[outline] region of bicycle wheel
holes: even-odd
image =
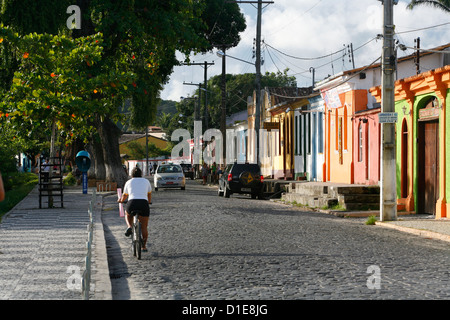
[[[132,241],[131,245],[132,243],[133,256],[136,256],[137,253],[136,240],[135,241],[136,237],[135,233],[136,231],[134,225],[132,229],[133,230],[132,233]]]
[[[140,222],[139,222],[137,222],[136,227],[136,233],[135,246],[135,250],[137,253],[137,257],[140,261],[141,257],[142,241],[141,224]]]

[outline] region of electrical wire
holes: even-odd
[[[318,60],[332,56],[339,53],[346,50],[345,49],[345,48],[332,53],[327,55],[316,57],[305,58],[303,57],[298,57],[287,54],[277,49],[263,41],[263,43],[267,46],[280,53],[288,57],[299,60],[308,60],[306,61],[313,60]]]
[[[315,70],[317,70],[324,67],[334,63],[335,62],[344,58],[347,53],[345,52],[345,48],[344,48],[326,56],[314,58],[310,58],[313,59],[320,59],[326,57],[331,57],[337,53],[342,52],[344,52],[343,55],[339,55],[335,58],[330,61],[327,62],[318,66],[314,67]],[[308,70],[307,70],[297,65],[294,65],[297,67],[301,69],[303,69],[303,71],[290,74],[290,76],[301,76],[310,79],[312,78],[305,76],[303,75],[310,72],[309,68]],[[361,45],[355,48],[353,51],[354,52],[364,47],[373,41],[378,39],[378,36],[376,36],[367,41]],[[281,52],[281,51],[274,48],[266,43],[263,43],[267,46],[265,47],[271,48],[271,49],[281,53],[284,57],[285,56],[287,55]],[[282,60],[277,56],[280,61]],[[286,66],[290,68],[290,67],[285,64]]]
[[[418,49],[418,51],[434,53],[445,54],[450,54],[450,51],[438,50],[425,49],[419,48],[410,47],[403,45],[399,45],[400,49],[404,48],[411,49],[417,51]]]
[[[419,31],[425,30],[438,27],[446,25],[449,25],[450,23],[450,22],[445,22],[447,23],[444,23],[432,26],[421,28],[407,31],[397,32],[394,33],[398,34],[402,34],[414,32]]]
[[[327,91],[333,89],[346,83],[360,74],[364,72],[369,68],[379,61],[382,57],[380,56],[370,64],[365,67],[353,75],[348,78],[344,81],[333,86],[329,88],[327,88]],[[312,94],[304,96],[297,96],[293,97],[281,95],[273,93],[270,94],[272,95],[287,99],[293,99],[308,98],[313,97],[318,95],[316,94]]]

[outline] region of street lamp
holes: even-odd
[[[217,56],[221,58],[226,57],[232,58],[239,61],[253,65],[255,64],[253,63],[236,57],[234,57],[230,55],[225,54],[223,51],[219,50],[216,53]]]

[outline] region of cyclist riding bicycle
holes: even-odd
[[[117,202],[122,203],[129,199],[125,210],[126,214],[125,219],[128,228],[125,233],[127,237],[132,234],[133,216],[130,214],[139,210],[139,214],[138,218],[141,224],[142,228],[143,246],[142,251],[147,251],[146,245],[148,236],[148,232],[147,228],[148,224],[150,210],[149,205],[151,201],[152,188],[150,182],[146,179],[142,177],[142,172],[140,168],[137,167],[132,170],[132,179],[128,180],[125,184],[122,196]]]

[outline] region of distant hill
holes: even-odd
[[[176,101],[166,100],[161,100],[161,101],[157,107],[157,116],[158,116],[164,112],[164,113],[169,114],[176,114],[177,112],[176,105]]]

